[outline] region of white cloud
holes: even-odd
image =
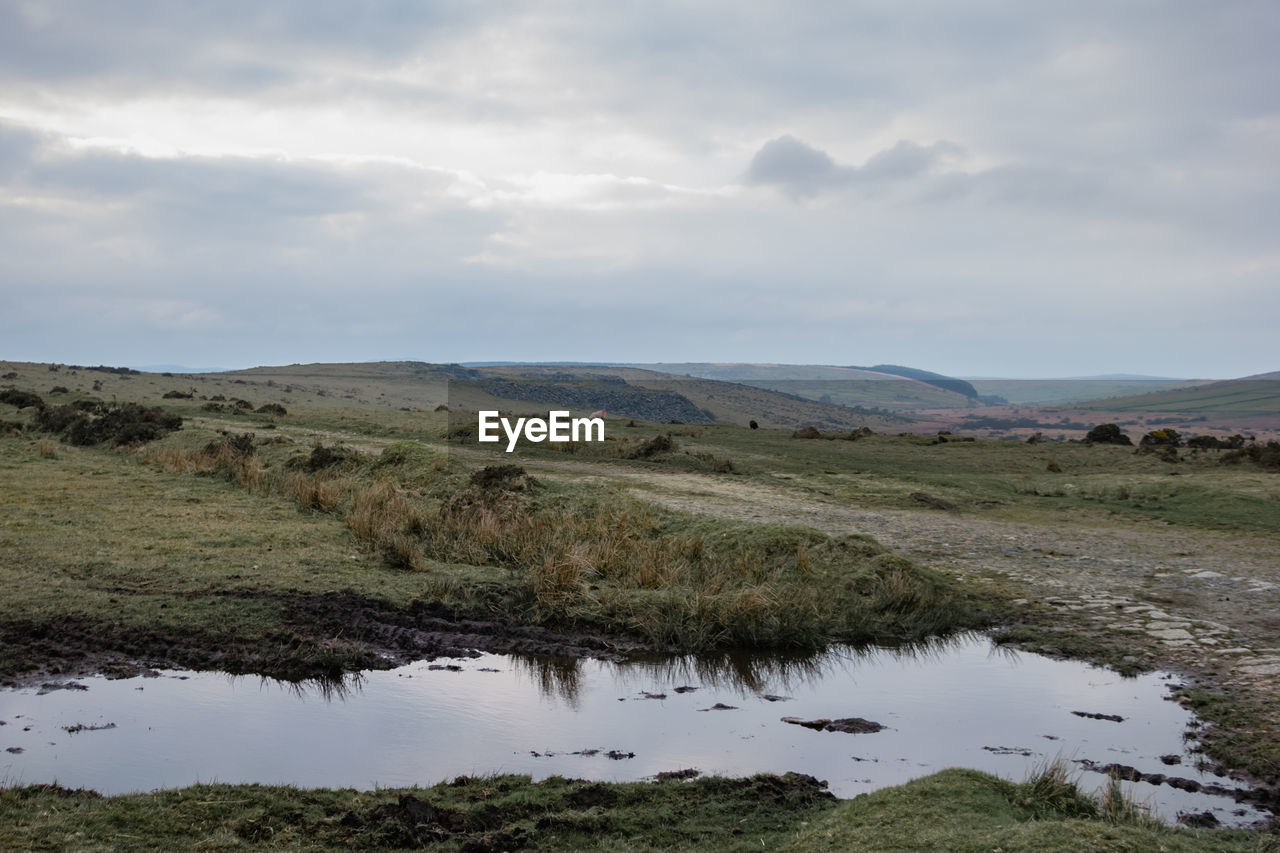
[[[9,356],[71,360],[47,342],[68,340],[67,307],[101,299],[94,311],[73,312],[79,361],[115,361],[126,340],[136,361],[226,363],[218,348],[234,348],[252,362],[421,353],[424,357],[897,362],[987,373],[1004,364],[1057,373],[1171,371],[1167,342],[1197,297],[1198,334],[1181,341],[1182,372],[1232,374],[1273,368],[1274,344],[1255,319],[1280,309],[1272,224],[1280,218],[1278,9],[1264,0],[1219,6],[1082,3],[1051,9],[1003,0],[976,3],[605,4],[530,0],[506,5],[235,1],[217,4],[49,2],[0,5],[0,295],[13,307],[0,321]],[[1081,329],[1111,335],[1114,364],[1082,365]],[[91,321],[116,305],[110,334]],[[256,315],[294,318],[272,332]],[[505,330],[486,345],[476,326]]]

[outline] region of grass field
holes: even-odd
[[[308,366],[309,386],[285,369],[199,379],[11,365],[9,384],[61,406],[91,397],[158,405],[185,418],[181,429],[139,446],[77,446],[33,427],[35,409],[0,404],[5,597],[0,598],[0,672],[8,681],[87,671],[129,673],[143,663],[320,678],[428,651],[386,645],[395,630],[426,617],[488,619],[497,645],[509,625],[538,625],[576,650],[772,648],[812,649],[837,640],[896,641],[984,625],[1027,648],[1085,657],[1127,669],[1170,667],[1195,680],[1184,696],[1212,725],[1201,734],[1209,759],[1273,784],[1280,776],[1278,609],[1280,602],[1280,478],[1253,463],[1223,464],[1224,451],[1179,449],[1172,457],[1123,447],[823,430],[815,439],[785,429],[608,419],[604,443],[524,445],[511,455],[457,433],[474,415],[434,411],[431,380],[414,366]],[[692,844],[714,850],[794,845],[795,849],[1077,849],[1083,838],[1092,849],[1265,849],[1266,836],[1159,829],[1094,811],[1036,811],[1014,785],[972,772],[948,772],[843,804],[784,784],[775,812],[761,805],[749,834],[726,835],[747,783],[705,780],[692,785],[600,786],[601,804],[569,809],[574,783],[491,780],[482,785],[506,816],[492,826],[459,816],[445,849],[505,831],[533,847],[632,849],[635,822],[669,807],[668,789],[693,797],[651,849]],[[315,792],[253,788],[200,789],[104,800],[52,790],[9,788],[0,795],[9,846],[129,849],[204,842],[309,849],[400,843],[378,833],[411,831],[393,806],[402,792]],[[475,791],[439,788],[429,798],[467,813]]]
[[[1077,406],[1082,409],[1093,408],[1110,411],[1178,413],[1192,415],[1280,415],[1280,378],[1240,379],[1199,385],[1184,389],[1163,391],[1097,401],[1092,404]]]

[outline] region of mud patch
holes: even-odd
[[[41,691],[86,689],[73,681],[54,681],[51,677],[102,674],[115,679],[149,674],[155,669],[221,670],[233,674],[257,674],[289,681],[341,679],[347,673],[367,669],[388,669],[415,660],[472,657],[484,652],[621,661],[620,651],[655,650],[621,638],[558,632],[504,618],[460,612],[441,603],[418,601],[407,607],[349,592],[335,592],[312,596],[269,596],[237,591],[209,595],[274,602],[281,611],[281,626],[264,637],[246,639],[231,635],[211,635],[171,628],[143,629],[73,617],[62,617],[43,622],[19,619],[0,624],[0,686],[13,687],[41,684]]]
[[[363,814],[352,811],[346,813],[339,822],[340,827],[356,831],[354,840],[382,847],[421,848],[451,842],[463,851],[490,851],[513,850],[526,846],[529,840],[527,830],[518,826],[505,826],[496,809],[484,807],[469,812],[461,809],[437,807],[427,800],[411,794],[402,794],[395,803],[380,804]]]

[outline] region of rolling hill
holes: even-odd
[[[1280,415],[1280,371],[1236,379],[1206,383],[1178,389],[1076,404],[1076,408],[1083,410],[1091,409],[1122,412],[1156,412],[1192,415]]]

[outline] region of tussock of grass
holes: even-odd
[[[814,649],[834,640],[869,641],[910,640],[980,624],[983,612],[953,581],[891,554],[866,537],[833,537],[805,528],[727,522],[664,511],[607,487],[546,487],[535,482],[518,466],[493,466],[470,473],[406,441],[392,445],[379,458],[317,445],[306,455],[291,454],[280,465],[262,461],[251,436],[228,436],[196,450],[156,449],[144,457],[174,470],[198,473],[222,472],[236,482],[289,497],[307,511],[338,514],[357,538],[393,568],[430,572],[442,565],[491,566],[508,571],[507,615],[533,622],[632,635],[654,645],[689,650],[731,647]]]
[[[1131,807],[1109,810],[1099,801],[1081,792],[1057,763],[1050,764],[1024,783],[1014,783],[974,770],[949,769],[893,788],[884,789],[841,803],[798,834],[788,850],[931,851],[1032,851],[1049,853],[1086,850],[1129,851],[1256,851],[1268,849],[1268,840],[1246,831],[1196,830],[1159,824]]]

